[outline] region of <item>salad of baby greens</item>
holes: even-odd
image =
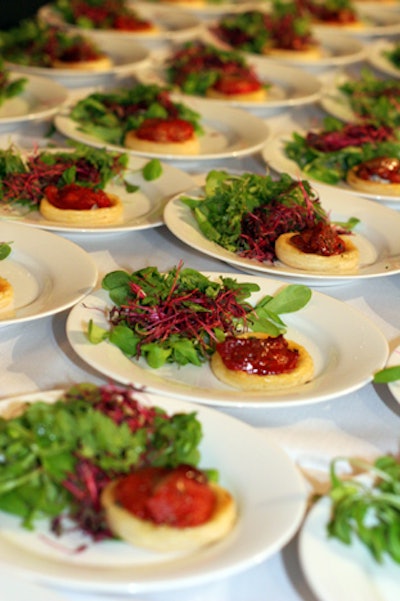
[[[25,404],[19,412],[14,406],[14,417],[0,417],[0,510],[19,516],[24,527],[33,530],[38,519],[52,520],[52,528],[55,533],[62,534],[64,518],[71,520],[83,531],[96,540],[112,537],[104,518],[100,503],[101,492],[110,481],[137,468],[148,466],[175,467],[181,464],[197,465],[200,459],[199,444],[202,438],[202,427],[194,412],[170,414],[156,406],[143,405],[135,399],[134,389],[108,385],[99,387],[92,384],[79,384],[70,388],[54,403],[40,401]]]
[[[207,239],[211,240],[228,250],[259,261],[272,261],[276,258],[275,251],[275,242],[280,234],[293,231],[300,231],[320,221],[327,221],[328,217],[321,205],[317,195],[308,182],[292,178],[285,173],[275,180],[271,177],[252,173],[230,174],[224,171],[211,171],[207,176],[203,195],[199,198],[183,196],[181,200],[191,209],[201,231]]]
[[[386,556],[390,556],[395,562],[400,563],[400,460],[392,455],[379,456],[372,465],[357,459],[336,459],[332,462],[330,471],[331,483],[331,489],[329,495],[332,503],[330,519],[327,528],[329,535],[338,539],[349,546],[353,542],[353,537],[357,537],[369,550],[376,561],[382,563]],[[357,478],[341,477],[338,473],[338,467],[344,460],[353,470],[357,470]]]
[[[395,128],[400,125],[400,115],[398,110],[400,99],[400,82],[398,79],[380,78],[368,69],[363,69],[359,78],[348,79],[343,83],[338,86],[355,115],[362,120],[366,120],[377,125],[383,125]]]
[[[6,149],[0,150],[0,203],[23,205],[32,210],[37,210],[46,187],[52,185],[60,187],[73,183],[96,189],[104,189],[112,180],[121,184],[128,193],[136,191],[138,187],[130,185],[124,178],[128,171],[129,155],[88,147],[82,144],[74,144],[72,150],[36,150],[29,153],[24,153],[12,146]],[[162,174],[162,164],[155,159],[146,163],[142,168],[142,174],[145,180],[154,180]]]
[[[203,130],[200,124],[200,115],[185,104],[171,101],[169,90],[154,84],[139,84],[129,88],[116,90],[111,92],[95,92],[77,102],[70,112],[70,117],[79,124],[80,130],[107,143],[123,146],[126,133],[132,130],[136,130],[146,119],[157,118],[166,119],[170,117],[182,119],[192,124],[197,134],[201,134]]]
[[[17,96],[21,94],[24,90],[26,86],[28,80],[25,78],[21,78],[13,79],[9,70],[5,65],[2,57],[0,57],[0,108],[5,101],[9,99]]]
[[[309,132],[304,135],[294,132],[291,139],[284,143],[284,152],[286,156],[297,164],[307,177],[329,184],[336,184],[345,180],[348,172],[352,167],[370,159],[383,156],[400,158],[400,139],[393,129],[387,126],[379,126],[369,123],[344,124],[335,118],[329,117],[324,120],[321,130]]]
[[[158,368],[166,363],[202,365],[214,352],[217,343],[223,340],[228,333],[236,334],[249,330],[265,332],[274,336],[286,332],[286,327],[281,318],[281,314],[297,311],[306,305],[311,297],[311,289],[302,285],[289,285],[283,288],[274,296],[264,296],[254,307],[250,302],[252,293],[259,291],[259,286],[253,283],[239,282],[229,277],[210,278],[193,269],[185,268],[180,264],[164,274],[155,267],[148,267],[130,274],[124,271],[114,271],[104,277],[102,284],[114,304],[108,312],[109,330],[95,324],[93,320],[89,321],[88,336],[91,343],[98,343],[107,340],[118,347],[126,355],[135,359],[143,357],[151,368]]]

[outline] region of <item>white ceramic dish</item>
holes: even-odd
[[[259,563],[270,555],[279,551],[294,535],[303,517],[306,503],[306,489],[304,481],[292,462],[281,449],[269,441],[265,434],[238,420],[219,412],[160,396],[154,397],[138,393],[137,398],[143,403],[162,407],[169,413],[195,411],[203,427],[203,438],[201,444],[201,467],[215,467],[219,471],[221,484],[230,490],[237,501],[239,511],[238,520],[233,530],[223,541],[190,554],[159,554],[139,549],[119,541],[110,541],[88,545],[87,549],[80,553],[67,553],[66,548],[76,549],[79,535],[63,537],[55,540],[43,539],[43,529],[32,532],[22,529],[18,518],[2,513],[0,531],[0,566],[17,576],[21,574],[42,583],[83,591],[93,591],[115,595],[180,588],[202,584],[237,573]],[[40,399],[53,400],[60,394],[54,391],[27,397],[32,401]],[[0,406],[4,407],[8,404],[4,400]],[[221,445],[221,431],[225,442]]]
[[[86,333],[86,327],[91,318],[98,326],[108,329],[105,313],[112,305],[105,290],[99,290],[73,308],[67,320],[67,336],[75,352],[87,363],[107,376],[124,383],[132,383],[151,392],[157,392],[177,398],[183,398],[212,405],[266,409],[275,407],[294,406],[316,403],[343,395],[359,388],[371,381],[373,373],[385,365],[388,355],[388,347],[386,339],[376,326],[360,313],[344,303],[317,292],[313,292],[312,299],[305,308],[297,312],[282,316],[288,328],[287,337],[298,342],[307,348],[314,360],[315,376],[309,383],[281,392],[244,392],[224,385],[214,376],[208,363],[200,367],[166,365],[159,369],[151,369],[142,361],[131,360],[116,347],[105,341],[95,345],[89,342]],[[256,302],[267,294],[273,295],[285,284],[281,281],[247,275],[237,274],[233,278],[240,282],[253,282],[259,285],[260,291],[251,296],[251,302]],[[209,274],[216,277],[224,274]]]
[[[5,101],[0,108],[0,133],[6,132],[26,123],[51,117],[68,101],[68,90],[56,82],[34,75],[24,75],[10,70],[11,79],[13,80],[25,77],[27,82],[21,94]]]
[[[12,253],[0,263],[0,274],[12,284],[15,296],[14,311],[10,314],[4,312],[0,314],[0,326],[21,323],[57,313],[70,307],[81,299],[93,289],[97,280],[97,268],[92,258],[79,246],[54,234],[23,225],[0,221],[0,241],[11,242]]]
[[[385,52],[392,52],[397,45],[394,41],[384,40],[379,40],[372,44],[368,53],[367,59],[373,67],[379,70],[390,77],[395,78],[400,78],[400,68],[398,68],[385,56]]]
[[[329,538],[326,533],[326,525],[329,519],[330,502],[329,498],[324,498],[314,505],[307,517],[301,531],[299,542],[299,549],[301,565],[307,580],[316,595],[320,601],[396,601],[400,598],[399,565],[387,559],[381,566],[374,560],[367,548],[355,538],[350,546],[346,545],[335,539]]]
[[[322,34],[326,31],[335,32],[337,36],[341,34],[350,35],[359,38],[368,38],[378,36],[386,36],[400,34],[400,14],[384,7],[380,4],[373,6],[363,6],[359,3],[356,9],[360,20],[362,24],[360,27],[355,27],[343,25],[323,25],[319,24],[315,25],[316,32]]]
[[[333,221],[345,222],[351,217],[356,217],[361,220],[352,239],[360,250],[360,268],[356,274],[346,275],[331,275],[324,273],[312,273],[289,267],[278,261],[272,264],[244,258],[229,251],[209,240],[202,234],[190,209],[180,201],[181,196],[176,197],[167,204],[164,215],[166,225],[175,236],[193,248],[213,257],[227,262],[244,271],[252,270],[258,273],[298,279],[309,285],[331,285],[394,274],[400,272],[400,242],[398,234],[400,230],[400,214],[377,203],[353,196],[343,191],[338,192],[332,189],[315,186],[323,206]],[[198,188],[188,192],[188,196],[202,197],[202,189]]]
[[[250,60],[248,65],[253,65],[260,80],[269,86],[266,99],[260,102],[236,100],[203,99],[211,105],[221,105],[234,106],[258,113],[267,112],[271,110],[287,108],[315,102],[319,99],[322,86],[320,81],[314,76],[304,72],[301,78],[298,78],[298,71],[293,67],[282,66],[277,64],[273,65]],[[138,71],[137,78],[142,82],[148,84],[154,83],[161,86],[169,85],[165,74],[165,61],[169,55],[164,51],[153,56],[153,63]],[[193,97],[182,93],[184,101]]]
[[[67,87],[85,86],[86,87],[99,85],[111,77],[120,77],[129,75],[133,73],[139,68],[144,66],[150,59],[150,50],[139,44],[130,40],[122,38],[112,38],[108,39],[102,39],[96,42],[101,51],[110,57],[113,65],[103,71],[99,71],[68,69],[53,68],[28,65],[21,65],[14,63],[6,63],[14,72],[31,74],[43,77],[47,77],[58,82]]]
[[[148,159],[137,157],[130,157],[129,162],[130,173],[126,174],[125,179],[130,185],[140,186],[135,193],[128,193],[123,185],[114,183],[109,184],[105,189],[108,193],[117,195],[122,201],[124,206],[124,214],[123,221],[119,224],[97,227],[78,227],[46,220],[38,211],[31,211],[20,206],[0,205],[0,219],[6,219],[12,221],[18,221],[28,225],[53,231],[70,232],[84,232],[88,234],[113,233],[146,229],[163,225],[163,212],[166,202],[176,194],[193,186],[193,180],[188,174],[168,164],[162,164],[162,175],[154,181],[146,181],[141,172],[142,167],[146,165]]]
[[[52,8],[51,5],[46,5],[39,10],[39,16],[47,22],[68,27],[71,31],[90,34],[96,40],[122,38],[140,43],[153,45],[165,41],[174,41],[195,35],[202,24],[194,14],[178,10],[172,12],[169,7],[162,6],[151,3],[135,3],[131,6],[137,14],[142,18],[151,22],[156,27],[152,30],[141,32],[106,29],[87,29],[67,24],[63,20]]]
[[[18,579],[7,571],[0,568],[0,576],[2,584],[2,601],[27,601],[28,598],[31,601],[65,601],[65,597],[60,597],[55,591],[41,586],[22,578]]]
[[[369,194],[365,192],[360,192],[352,188],[344,180],[334,185],[325,184],[314,179],[302,171],[295,161],[291,160],[285,155],[284,148],[285,143],[292,139],[292,132],[286,132],[271,138],[262,150],[262,155],[265,161],[270,168],[279,173],[287,173],[294,177],[299,177],[310,181],[322,187],[330,188],[336,190],[343,190],[354,196],[368,198],[374,200],[381,201],[389,206],[396,208],[400,205],[400,197]],[[299,130],[298,134],[303,136],[308,132]]]
[[[283,64],[295,67],[300,67],[306,70],[317,71],[324,70],[328,68],[339,67],[352,64],[361,61],[365,58],[366,50],[364,45],[361,41],[346,34],[338,36],[336,32],[327,31],[323,32],[315,31],[315,38],[320,43],[321,56],[304,58],[301,54],[294,56],[271,57],[248,53],[244,53],[248,60],[256,61],[270,69],[272,64]],[[211,33],[207,33],[207,39],[208,37],[215,43],[222,43]]]
[[[205,132],[200,138],[200,154],[196,155],[178,154],[167,154],[136,151],[109,144],[81,131],[78,124],[69,117],[68,109],[62,114],[57,115],[54,122],[58,130],[66,136],[94,147],[108,148],[112,150],[124,151],[137,156],[157,157],[164,160],[197,161],[230,158],[240,157],[255,153],[262,148],[269,136],[269,128],[261,119],[240,109],[228,107],[224,105],[211,105],[204,100],[190,99],[184,103],[201,114],[201,124]],[[179,100],[175,96],[173,100]]]

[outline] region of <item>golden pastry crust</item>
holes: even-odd
[[[92,60],[78,61],[63,61],[56,58],[52,63],[52,68],[66,70],[91,71],[95,72],[102,71],[106,71],[112,68],[113,64],[112,60],[106,55],[101,55],[96,59]]]
[[[322,56],[322,51],[320,45],[316,44],[306,49],[302,50],[295,50],[275,48],[267,48],[264,53],[267,56],[274,58],[278,58],[294,60],[319,60]]]
[[[215,483],[210,483],[210,487],[214,490],[216,497],[216,504],[211,518],[204,524],[192,527],[178,528],[166,525],[157,525],[152,522],[138,518],[115,502],[114,497],[114,490],[117,480],[106,486],[101,496],[101,503],[105,510],[108,523],[113,533],[134,546],[142,547],[159,552],[190,552],[215,542],[227,535],[232,529],[237,518],[237,509],[235,501],[228,491]]]
[[[303,346],[293,341],[287,341],[291,350],[297,349],[299,355],[299,359],[296,367],[292,372],[273,375],[266,375],[250,374],[243,371],[231,370],[225,365],[219,352],[216,351],[211,358],[211,367],[214,374],[220,381],[232,387],[250,391],[257,391],[264,390],[269,392],[283,390],[304,384],[312,379],[314,372],[314,363],[312,357]],[[244,337],[249,337],[268,338],[269,336],[264,333],[259,332],[245,334]]]
[[[400,196],[400,183],[393,183],[369,179],[365,179],[357,176],[357,165],[348,171],[346,179],[347,183],[353,188],[359,191],[379,196],[381,195],[388,196]]]
[[[45,197],[41,200],[39,209],[42,216],[47,220],[72,226],[83,227],[98,227],[117,224],[121,222],[123,218],[123,204],[117,195],[107,194],[113,205],[109,207],[95,208],[86,210],[60,209],[49,202]]]
[[[134,130],[130,130],[125,137],[124,144],[127,148],[141,152],[157,154],[196,155],[200,154],[200,145],[197,137],[195,134],[191,139],[181,142],[157,142],[138,138]]]
[[[255,91],[241,94],[224,94],[214,89],[210,88],[206,93],[207,98],[218,99],[236,101],[249,101],[260,102],[266,99],[268,94],[266,88],[261,88]]]
[[[12,307],[14,300],[14,289],[12,285],[6,278],[0,277],[0,310],[3,314],[3,311],[9,311]]]
[[[302,251],[290,242],[291,238],[297,234],[297,232],[289,232],[279,236],[275,243],[275,252],[278,259],[283,263],[291,267],[305,271],[314,272],[321,272],[325,274],[336,274],[355,273],[359,265],[359,250],[350,239],[350,235],[341,235],[339,236],[345,245],[345,250],[343,253],[329,256],[324,256],[312,253],[306,253]]]

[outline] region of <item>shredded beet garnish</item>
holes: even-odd
[[[372,124],[345,124],[342,129],[333,131],[324,131],[319,133],[313,132],[309,132],[306,137],[307,145],[322,152],[327,152],[338,151],[349,146],[362,146],[369,143],[377,143],[394,139],[394,133],[393,128],[386,126],[376,126]]]

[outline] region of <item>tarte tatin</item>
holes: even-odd
[[[224,342],[218,344],[215,352],[211,358],[211,367],[214,374],[222,382],[233,387],[245,390],[255,390],[276,391],[293,387],[306,383],[312,379],[314,370],[314,363],[312,357],[303,346],[293,341],[287,340],[282,336],[274,337],[258,332],[235,337],[230,335]]]
[[[346,181],[354,189],[371,194],[376,195],[400,196],[400,160],[395,157],[378,157],[363,162],[353,167],[347,174]]]
[[[107,485],[102,493],[101,502],[111,531],[123,540],[137,546],[160,552],[190,552],[215,542],[227,535],[233,527],[237,517],[237,507],[232,495],[224,488],[214,483],[208,482],[203,472],[191,466],[183,465],[173,469],[151,467],[140,470]]]

